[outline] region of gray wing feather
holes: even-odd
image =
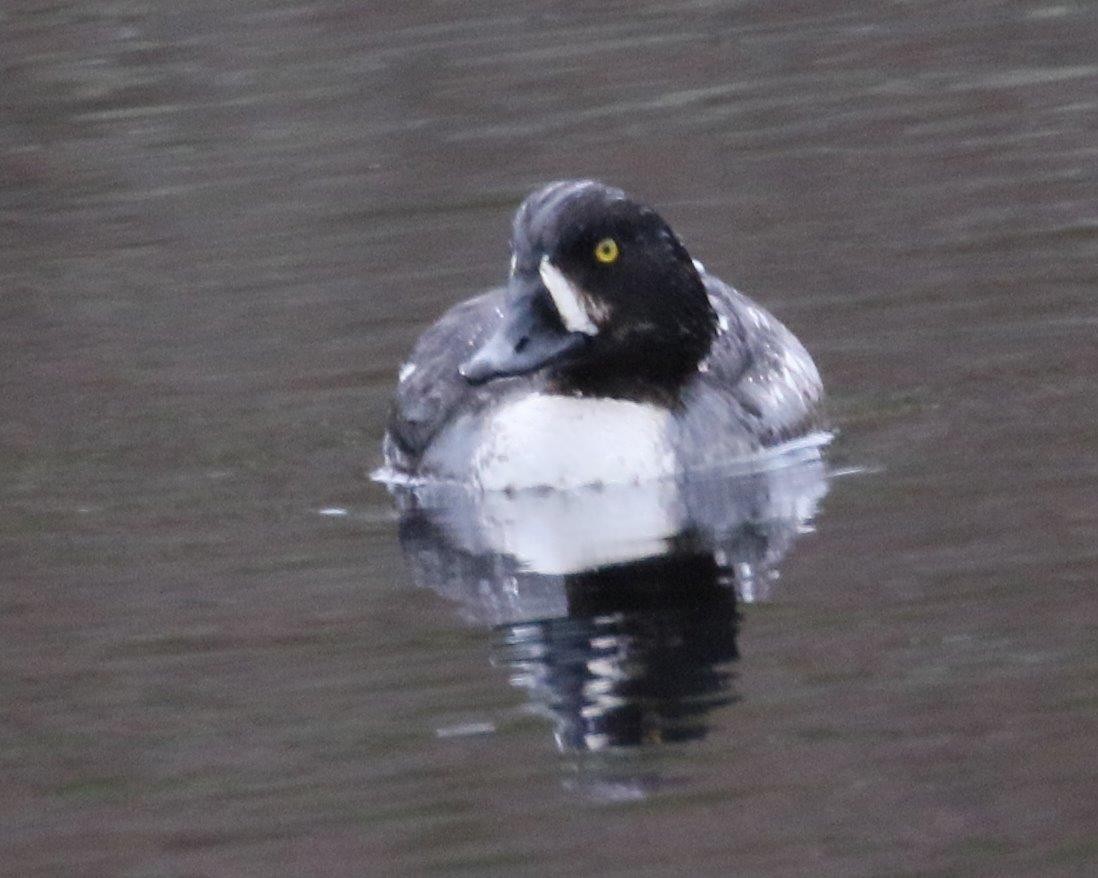
[[[393,398],[385,445],[386,462],[401,469],[413,469],[432,439],[446,423],[476,395],[477,390],[458,374],[458,367],[488,336],[499,323],[504,290],[496,289],[455,305],[421,335],[402,369],[403,379],[399,382]]]
[[[822,382],[811,357],[791,332],[764,308],[708,273],[704,278],[711,301],[721,321],[721,331],[703,368],[687,388],[679,424],[683,434],[679,446],[690,459],[682,461],[686,468],[711,466],[801,436],[821,427]]]

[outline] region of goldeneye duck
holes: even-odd
[[[456,305],[422,335],[401,370],[383,450],[389,475],[422,480],[455,480],[488,490],[640,482],[726,464],[816,432],[820,428],[821,379],[810,356],[796,338],[767,311],[702,268],[659,214],[619,190],[593,181],[562,181],[547,185],[527,197],[514,216],[508,284]]]

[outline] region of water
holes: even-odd
[[[149,3],[30,3],[0,15],[0,862],[15,875],[346,874],[413,872],[1078,875],[1098,867],[1096,784],[1098,386],[1096,111],[1098,10],[1093,4],[984,0],[948,4],[763,2],[544,4]],[[456,536],[436,520],[401,524],[389,492],[370,481],[397,367],[420,329],[450,303],[504,276],[509,213],[529,188],[550,178],[587,175],[620,185],[658,206],[708,268],[771,307],[811,349],[826,379],[837,440],[825,453],[828,470],[806,523],[794,514],[780,552],[705,562],[717,526],[662,563],[616,556],[640,594],[570,569],[478,572],[493,544],[456,543],[470,574],[423,584],[426,561],[453,562]],[[683,579],[698,587],[678,604],[664,586]],[[733,548],[762,553],[776,534],[766,534]],[[529,590],[499,588],[518,571]]]

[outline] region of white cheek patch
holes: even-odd
[[[585,304],[586,296],[549,260],[548,256],[543,256],[539,266],[539,273],[557,309],[565,328],[572,332],[580,332],[590,336],[597,335],[599,330],[592,320]]]

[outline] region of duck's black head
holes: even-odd
[[[460,371],[472,383],[549,368],[555,385],[560,391],[612,396],[672,395],[707,354],[716,332],[717,319],[693,261],[675,234],[657,212],[626,197],[621,191],[589,180],[552,183],[529,195],[516,213],[511,241],[513,258],[502,325]]]

